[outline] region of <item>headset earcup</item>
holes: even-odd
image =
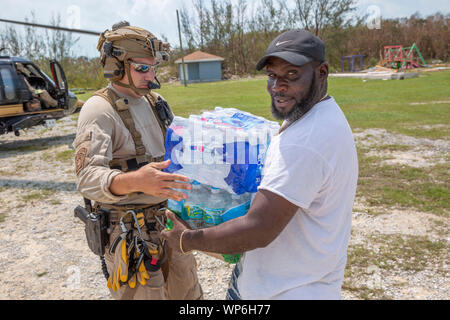
[[[104,76],[105,78],[110,80],[111,81],[117,81],[121,79],[122,79],[125,74],[123,63],[117,60],[116,58],[112,57],[106,57],[105,61],[104,70]]]

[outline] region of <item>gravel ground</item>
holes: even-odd
[[[0,136],[0,299],[111,299],[100,266],[99,258],[90,252],[87,246],[82,223],[73,217],[73,208],[83,200],[75,189],[75,179],[70,145],[74,138],[77,121],[67,118],[57,121],[56,126],[50,129],[36,127],[22,133],[19,138],[11,134]],[[449,218],[426,213],[393,209],[389,213],[375,216],[370,214],[362,199],[356,199],[350,246],[368,244],[369,235],[385,235],[420,236],[435,241],[444,241],[447,253],[450,237],[448,232]],[[430,265],[419,272],[399,270],[394,272],[369,265],[364,273],[351,280],[355,284],[373,290],[383,290],[383,297],[394,299],[449,299],[448,258],[447,254],[437,269],[430,258]],[[447,141],[439,140],[416,139],[411,137],[391,134],[384,130],[371,129],[354,133],[358,144],[367,146],[373,144],[405,144],[413,146],[412,150],[390,155],[390,159],[413,166],[425,165],[431,157],[435,162],[442,162],[450,149]],[[206,300],[224,299],[227,286],[233,266],[201,253],[194,252],[198,265],[198,273]],[[343,289],[343,299],[360,299],[356,291]],[[378,249],[375,243],[372,248]]]

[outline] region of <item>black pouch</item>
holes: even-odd
[[[87,240],[88,245],[92,252],[97,255],[101,257],[105,254],[105,248],[108,244],[109,238],[107,231],[108,225],[108,212],[99,208],[96,212],[89,212],[84,208],[78,205],[74,210],[74,216],[80,218],[85,224],[85,232]]]
[[[160,98],[162,97],[158,97],[158,98],[155,105],[158,115],[161,120],[161,121],[165,122],[168,127],[172,122],[174,117],[167,102],[162,99]]]

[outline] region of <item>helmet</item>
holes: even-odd
[[[149,88],[136,88],[131,77],[130,70],[130,63],[127,61],[131,58],[141,58],[154,57],[157,62],[168,61],[172,50],[169,44],[159,40],[151,33],[144,29],[138,27],[130,26],[128,22],[124,21],[112,25],[111,31],[107,30],[101,34],[97,45],[97,50],[101,53],[100,60],[104,70],[104,77],[111,80],[114,83],[120,86],[132,89],[136,94],[141,95],[148,94],[150,89],[156,89],[160,88],[160,82],[155,78],[157,83],[149,82]],[[117,82],[123,78],[127,73],[129,85]]]

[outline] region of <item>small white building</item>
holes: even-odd
[[[184,59],[186,79],[188,83],[197,82],[222,81],[222,61],[224,61],[224,58],[214,55],[200,51],[197,51],[192,53],[185,56]],[[184,83],[182,68],[182,59],[178,59],[174,62],[178,65],[178,69],[180,76],[180,82]]]

